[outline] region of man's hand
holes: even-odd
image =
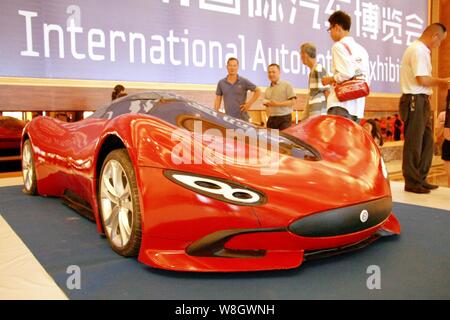
[[[450,89],[450,78],[441,78],[443,79],[438,79],[440,80],[439,83],[439,87],[442,89]]]
[[[260,95],[261,93],[261,91],[259,87],[256,87],[250,100],[249,100],[245,103],[240,106],[241,111],[245,112],[246,110],[247,112],[256,101]]]
[[[327,85],[332,85],[336,83],[335,79],[333,78],[335,77],[323,77],[322,80],[322,85],[326,86]]]
[[[222,100],[222,96],[216,95],[215,101],[214,104],[214,108],[216,111],[220,111],[220,108]]]
[[[438,87],[442,89],[446,89],[450,88],[450,84],[449,82],[450,78],[440,78],[428,76],[416,76],[416,81],[417,81],[419,85],[426,87]]]
[[[251,106],[249,103],[245,103],[240,106],[241,111],[245,112],[249,110]]]

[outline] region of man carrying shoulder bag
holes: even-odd
[[[367,51],[350,36],[351,17],[343,11],[336,11],[328,19],[330,26],[328,30],[332,39],[335,43],[332,47],[332,77],[325,77],[321,80],[323,85],[335,85],[328,98],[327,105],[327,113],[333,115],[339,115],[357,121],[364,117],[365,101],[365,96],[369,94],[369,57]]]

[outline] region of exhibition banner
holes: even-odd
[[[370,57],[371,92],[399,93],[399,66],[403,52],[410,43],[418,38],[427,24],[428,0],[405,1],[401,0],[172,0],[131,0],[126,2],[117,0],[1,0],[0,7],[0,77],[20,77],[130,81],[201,84],[215,84],[226,75],[225,63],[229,57],[237,57],[240,61],[240,73],[261,87],[268,84],[266,69],[271,62],[281,64],[282,78],[289,81],[297,88],[307,88],[308,67],[302,66],[299,49],[303,42],[313,42],[318,48],[318,61],[330,70],[332,41],[327,31],[329,15],[339,8],[352,16],[352,36],[368,50]]]

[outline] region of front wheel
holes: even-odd
[[[26,140],[23,145],[22,154],[22,173],[24,184],[23,192],[30,195],[35,195],[37,192],[37,183],[35,166],[33,153],[31,144],[30,140]]]
[[[109,153],[104,162],[100,173],[98,195],[100,212],[106,236],[110,244],[114,251],[123,256],[129,257],[137,255],[139,251],[141,242],[141,217],[137,184],[134,170],[126,149],[118,149]]]

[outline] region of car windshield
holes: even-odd
[[[168,94],[155,93],[151,92],[152,93],[140,93],[120,98],[105,106],[98,109],[91,115],[87,118],[103,118],[110,119],[114,118],[123,114],[132,113],[148,113],[145,108],[139,108],[143,104],[158,101],[163,98],[175,97]]]
[[[225,137],[227,129],[242,130],[245,132],[250,129],[254,129],[259,138],[264,138],[266,141],[279,144],[280,150],[283,153],[311,160],[317,160],[321,157],[314,149],[298,139],[282,132],[278,135],[274,136],[268,132],[265,128],[260,128],[250,123],[240,120],[217,111],[211,108],[175,95],[166,93],[140,93],[133,95],[124,97],[103,108],[96,111],[90,118],[104,118],[111,119],[121,115],[129,113],[134,114],[145,114],[153,116],[163,120],[175,126],[192,131],[198,128],[204,132],[220,134]]]
[[[89,118],[104,118],[111,119],[124,114],[145,114],[157,117],[174,125],[180,126],[182,124],[188,125],[190,119],[205,120],[218,125],[224,128],[230,128],[235,129],[239,128],[244,129],[250,128],[255,126],[247,122],[231,117],[195,102],[183,98],[173,94],[153,92],[155,93],[140,93],[124,97],[94,112]]]

